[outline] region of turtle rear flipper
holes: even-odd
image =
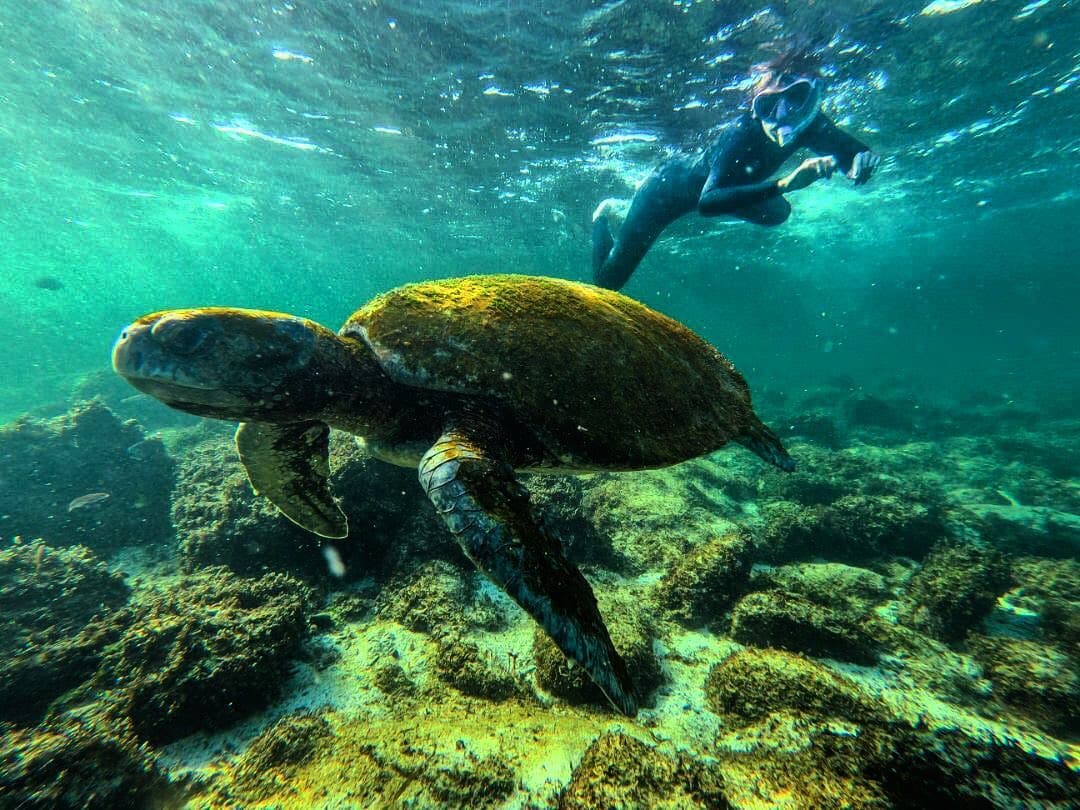
[[[632,717],[638,709],[626,667],[613,645],[590,586],[578,569],[564,557],[558,542],[541,531],[530,514],[528,496],[491,441],[482,444],[463,432],[451,429],[426,452],[419,466],[419,481],[469,559],[539,623],[566,656],[582,667],[617,709]]]
[[[796,463],[784,447],[781,441],[771,429],[754,417],[754,424],[746,434],[735,438],[735,441],[754,453],[767,462],[786,472],[793,472],[796,468]]]
[[[307,530],[326,538],[345,538],[348,534],[347,518],[333,499],[329,486],[329,426],[320,420],[284,424],[253,422],[240,423],[235,438],[239,454],[255,493],[267,497],[288,519]]]

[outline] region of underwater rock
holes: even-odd
[[[464,559],[449,533],[445,530],[417,483],[415,472],[370,459],[351,437],[334,432],[331,441],[331,488],[344,496],[341,505],[349,519],[350,537],[329,544],[286,519],[267,499],[254,495],[232,441],[216,440],[202,444],[188,452],[182,461],[173,500],[172,514],[180,545],[181,565],[188,573],[207,566],[225,565],[241,575],[256,576],[272,571],[282,571],[313,581],[329,582],[335,578],[322,547],[333,548],[345,566],[345,579],[385,575],[394,571],[400,562],[411,557]]]
[[[884,705],[866,693],[853,681],[804,656],[775,649],[748,648],[735,653],[710,669],[705,686],[705,693],[709,708],[724,719],[726,724],[743,725],[763,719],[772,713],[784,710],[821,717],[833,717],[859,722],[870,720],[885,721],[887,713]]]
[[[19,729],[0,723],[0,807],[33,810],[111,810],[126,808],[179,805],[180,801],[165,802],[166,795],[179,792],[169,788],[166,777],[158,768],[153,753],[147,745],[137,742],[123,725],[93,717],[66,716],[51,724],[31,729]]]
[[[845,403],[847,423],[852,427],[867,428],[875,428],[909,435],[915,432],[918,404],[909,399],[897,402],[871,395],[862,395],[848,398]]]
[[[401,666],[396,662],[382,665],[376,668],[373,674],[373,682],[376,687],[385,694],[399,699],[413,696],[416,690],[416,686]]]
[[[264,799],[288,787],[294,770],[314,758],[332,743],[333,733],[330,725],[324,717],[312,712],[299,712],[281,718],[252,741],[233,769],[233,779],[243,789],[245,799]]]
[[[807,810],[822,808],[960,808],[1032,807],[1060,809],[1070,808],[1080,786],[1080,776],[1060,759],[1042,757],[1011,740],[977,738],[959,730],[931,730],[902,723],[851,725],[802,715],[772,715],[760,724],[736,730],[718,740],[718,754],[724,757],[725,790],[730,800],[740,806],[792,807]]]
[[[977,636],[968,638],[968,646],[972,654],[983,666],[994,687],[994,695],[1008,706],[1029,717],[1051,734],[1068,738],[1080,736],[1080,665],[1077,658],[1050,646],[1023,639]]]
[[[663,673],[652,643],[656,632],[651,612],[646,604],[631,597],[601,592],[597,594],[601,614],[605,619],[613,644],[625,662],[639,702],[649,706],[651,693],[662,683]],[[537,683],[548,692],[571,703],[606,707],[610,705],[600,690],[585,673],[583,668],[576,666],[556,647],[547,634],[537,627],[533,637],[533,652]]]
[[[101,690],[110,690],[120,712],[128,717],[136,734],[154,744],[168,743],[199,730],[221,728],[269,704],[278,694],[309,627],[306,617],[313,597],[309,588],[287,575],[271,574],[258,579],[240,579],[224,568],[214,568],[183,578],[165,590],[141,591],[116,621],[124,627],[120,640],[108,649],[93,683]]]
[[[622,574],[630,576],[659,568],[668,568],[691,548],[733,528],[731,518],[741,515],[742,510],[726,489],[725,476],[729,474],[715,459],[703,458],[661,469],[591,476],[581,501],[582,514],[595,528],[603,543],[618,551],[606,552],[597,560],[598,564],[611,565]],[[731,460],[739,466],[745,463],[747,486],[761,474],[760,461],[748,453],[737,454],[733,449]]]
[[[781,438],[785,438],[785,434],[797,436],[827,448],[835,450],[844,446],[846,439],[834,415],[829,411],[821,409],[814,409],[796,414],[784,422],[778,423],[778,427]]]
[[[801,597],[776,591],[750,593],[737,603],[732,614],[730,634],[739,643],[761,647],[774,647],[818,657],[826,657],[863,664],[873,664],[876,660],[876,641],[861,625],[846,614],[815,603]]]
[[[97,667],[104,646],[110,637],[107,615],[126,603],[130,590],[121,575],[112,573],[83,545],[54,550],[39,540],[29,543],[18,542],[0,551],[0,718],[30,725],[40,722],[50,703],[91,676]]]
[[[538,522],[548,534],[558,540],[565,555],[578,565],[597,565],[623,574],[634,571],[634,562],[613,544],[611,536],[599,530],[595,522],[590,519],[591,510],[583,505],[586,496],[599,477],[594,475],[572,476],[571,475],[523,475],[521,481],[529,491],[532,511]]]
[[[163,543],[173,536],[168,514],[175,467],[159,438],[148,438],[135,422],[122,422],[100,401],[79,403],[66,414],[47,420],[24,418],[0,429],[0,456],[5,460],[0,470],[0,537],[41,537],[52,546],[84,545],[105,556],[127,546]]]
[[[622,732],[600,735],[585,751],[558,803],[559,810],[596,810],[600,808],[622,808],[638,810],[697,808],[711,808],[719,810],[730,806],[725,798],[720,768],[681,753],[669,755]]]
[[[968,807],[1039,808],[1043,810],[1065,810],[1076,806],[1076,798],[1080,793],[1080,774],[1060,757],[1049,758],[1027,749],[1015,740],[996,738],[979,738],[954,729],[933,730],[907,727],[892,730],[892,745],[885,749],[889,756],[876,758],[867,768],[868,775],[882,785],[895,807],[913,808]]]
[[[830,505],[808,508],[784,501],[767,504],[763,510],[765,525],[758,534],[757,542],[762,556],[772,562],[785,562],[815,557],[848,562],[870,561],[893,555],[921,558],[934,544],[951,533],[939,507],[915,503],[890,496],[848,495],[840,498]]]
[[[848,616],[859,617],[869,612],[873,606],[889,597],[890,592],[882,575],[867,569],[839,563],[800,563],[778,567],[755,575],[753,582],[755,589],[765,587],[804,597],[812,602],[832,608]]]
[[[396,622],[413,631],[424,633],[436,638],[456,638],[470,628],[497,630],[505,624],[505,619],[499,607],[478,588],[479,576],[472,570],[464,570],[443,560],[424,560],[413,569],[396,576],[382,588],[376,600],[376,613],[380,619]]]
[[[969,504],[967,508],[980,520],[979,530],[982,536],[1002,550],[1019,554],[1033,554],[1054,558],[1080,556],[1080,515],[1044,506],[1035,506],[992,504]]]
[[[434,671],[439,680],[453,687],[463,694],[492,701],[499,702],[524,693],[523,685],[517,680],[514,673],[495,664],[489,657],[485,657],[476,645],[457,639],[439,641],[435,654]]]
[[[910,582],[901,604],[899,615],[900,621],[934,637],[949,642],[958,641],[990,611],[999,596],[1010,588],[1011,578],[1009,564],[1005,557],[995,550],[968,544],[944,544],[936,547]]]
[[[658,584],[653,595],[655,602],[679,621],[691,627],[718,621],[723,613],[746,588],[751,568],[752,539],[748,533],[740,531],[723,535],[695,548],[677,561]]]

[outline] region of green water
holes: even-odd
[[[372,294],[410,280],[509,270],[588,280],[588,215],[604,197],[630,197],[634,184],[675,148],[700,146],[739,106],[736,85],[767,39],[787,30],[839,30],[826,54],[834,76],[825,109],[885,157],[885,166],[864,190],[837,178],[793,196],[794,216],[774,231],[688,217],[668,230],[625,291],[694,326],[728,353],[758,386],[795,387],[826,374],[864,381],[894,377],[1000,392],[1076,393],[1078,376],[1076,181],[1078,116],[1075,18],[1068,3],[979,2],[944,15],[921,3],[781,3],[766,12],[751,3],[447,3],[104,2],[9,4],[0,12],[5,64],[0,96],[0,348],[0,413],[10,416],[65,396],[80,376],[107,367],[109,345],[121,326],[146,310],[223,303],[296,312],[335,326]],[[595,142],[632,131],[652,139],[612,145]],[[56,278],[63,289],[38,289],[40,277]]]

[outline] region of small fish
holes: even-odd
[[[110,497],[110,493],[104,492],[92,492],[78,497],[72,500],[68,505],[67,510],[69,513],[75,510],[103,502]]]
[[[34,282],[34,286],[40,289],[52,291],[57,291],[64,288],[64,283],[57,278],[52,276],[44,276],[37,278]]]

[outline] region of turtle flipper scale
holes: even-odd
[[[575,566],[564,557],[558,543],[540,530],[530,514],[528,496],[514,475],[511,467],[465,434],[449,430],[427,451],[420,464],[419,477],[424,490],[470,560],[541,625],[563,653],[584,669],[617,709],[630,717],[638,710],[626,666],[612,643],[589,584]]]
[[[329,487],[329,426],[319,420],[284,424],[252,422],[241,423],[235,437],[239,454],[255,493],[266,497],[290,520],[306,530],[327,538],[345,538],[348,534],[347,518],[334,500]]]

